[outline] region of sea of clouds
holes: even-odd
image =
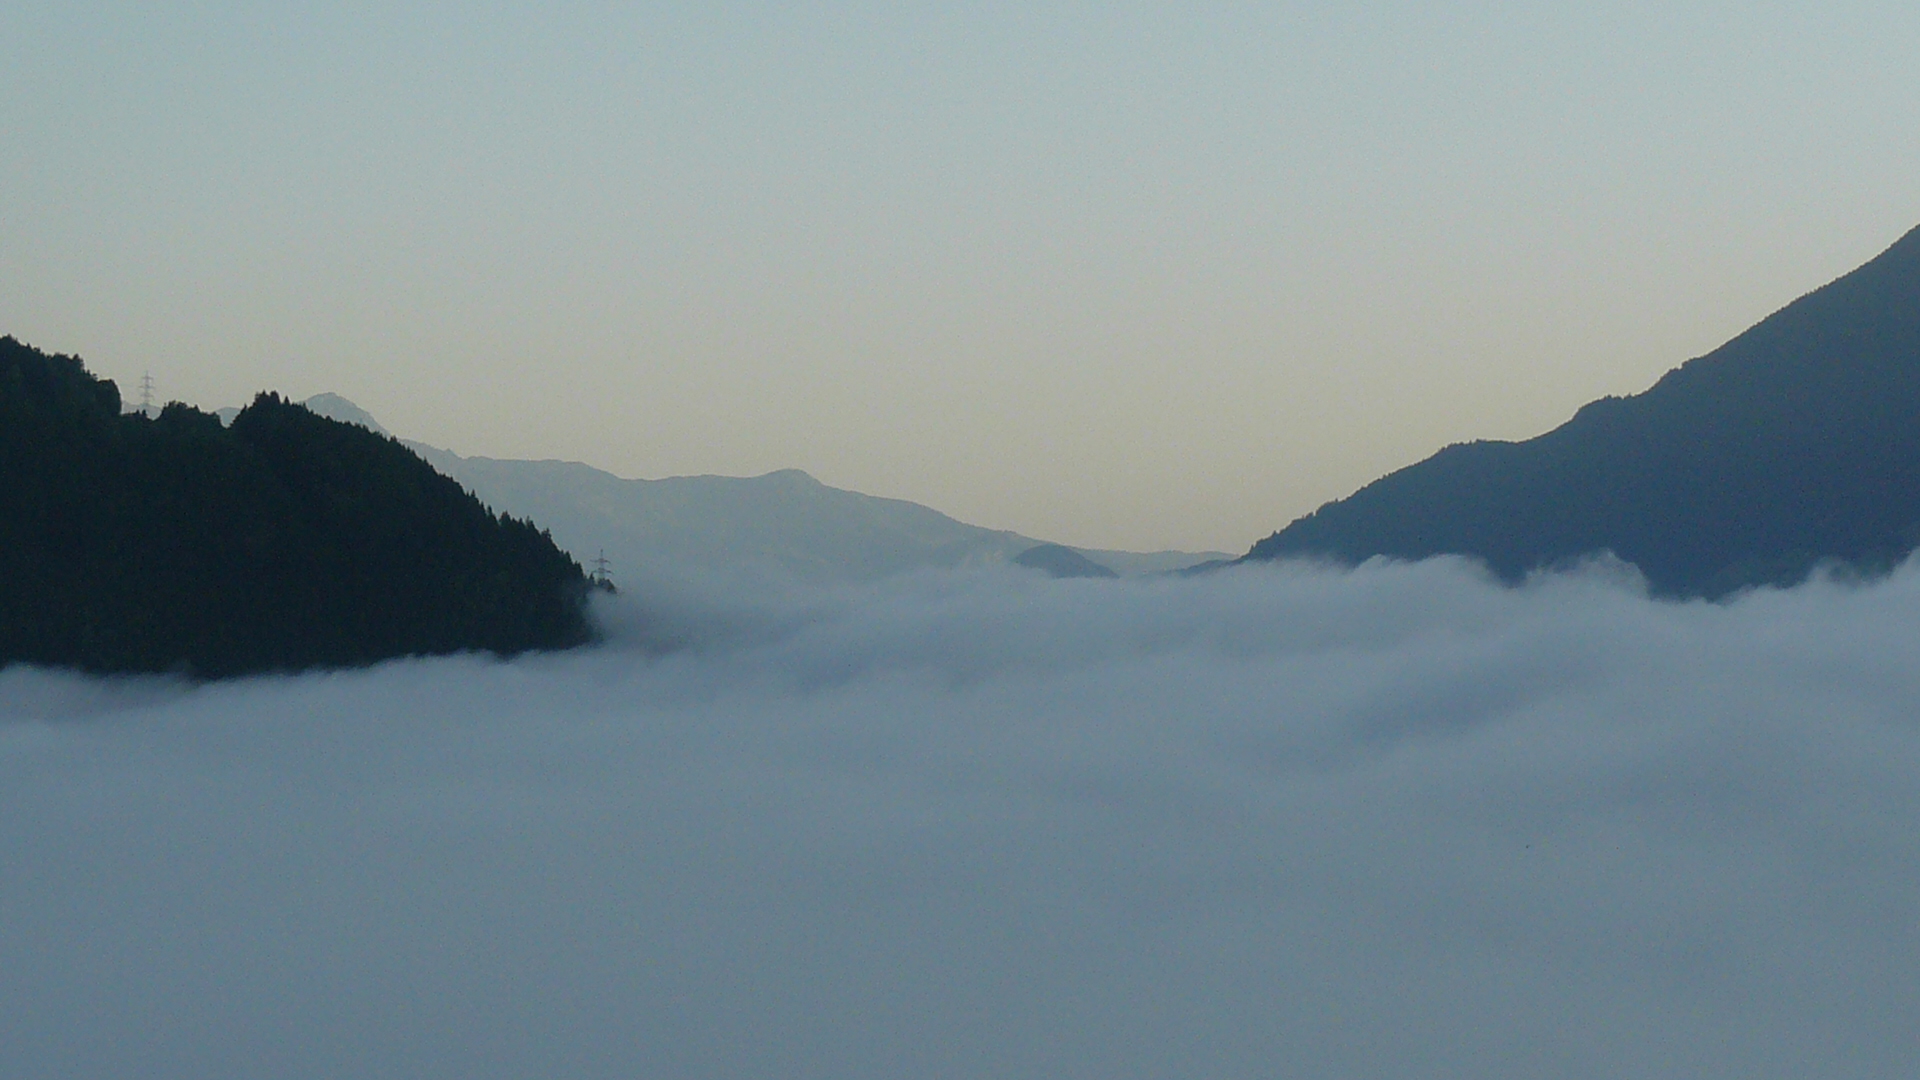
[[[604,605],[609,643],[563,655],[406,661],[368,670],[190,686],[162,679],[104,680],[19,668],[0,673],[0,1074],[10,1078],[682,1078],[1661,1077],[1913,1077],[1920,1060],[1920,567],[1867,586],[1828,579],[1717,604],[1650,601],[1630,572],[1600,564],[1507,589],[1458,560],[1335,571],[1302,564],[1246,568],[1190,579],[1060,582],[1013,570],[937,574],[844,591],[739,594],[654,583]]]

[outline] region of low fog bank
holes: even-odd
[[[106,682],[14,668],[0,677],[0,1060],[8,1077],[837,1077],[1908,1077],[1920,1059],[1920,587],[1920,568],[1865,587],[1823,580],[1719,604],[1650,602],[1630,575],[1602,566],[1502,589],[1464,563],[1439,560],[1342,572],[1289,563],[1177,580],[1053,580],[1011,570],[919,575],[868,588],[731,594],[704,586],[605,603],[608,646],[505,663],[473,657],[394,663],[370,671],[190,687],[163,680]]]

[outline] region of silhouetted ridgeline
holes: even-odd
[[[504,653],[575,645],[589,639],[583,569],[531,523],[495,515],[390,437],[321,417],[271,394],[262,394],[224,429],[216,416],[176,403],[155,418],[121,413],[117,386],[88,374],[79,358],[48,355],[7,336],[0,339],[0,664],[21,661],[105,671],[185,671],[201,676],[362,664],[390,657],[480,649]]]
[[[1120,576],[1110,568],[1087,557],[1074,549],[1056,544],[1040,544],[1026,550],[1011,560],[1017,565],[1041,571],[1054,578],[1115,578]]]
[[[1920,543],[1920,228],[1868,264],[1791,304],[1713,352],[1675,369],[1642,394],[1591,402],[1559,429],[1520,443],[1486,441],[1455,445],[1323,507],[1254,546],[1246,559],[1318,554],[1354,562],[1375,555],[1415,558],[1447,552],[1478,556],[1504,577],[1604,549],[1638,565],[1655,589],[1671,594],[1720,595],[1749,584],[1792,582],[1824,558],[1841,560],[1869,570],[1892,565]]]

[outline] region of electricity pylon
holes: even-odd
[[[593,569],[589,575],[589,581],[593,587],[610,592],[617,591],[613,584],[610,573],[611,564],[601,549],[595,559],[591,561]]]

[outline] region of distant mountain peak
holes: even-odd
[[[1087,557],[1074,549],[1059,544],[1045,543],[1027,549],[1013,559],[1014,564],[1041,571],[1054,578],[1115,578],[1120,576],[1110,568]]]
[[[384,435],[391,434],[370,414],[343,396],[329,392],[315,395],[299,403],[317,415],[338,421],[360,425],[377,434]]]
[[[785,468],[763,474],[757,478],[762,481],[783,484],[796,487],[819,487],[824,486],[819,480],[803,470],[795,468]]]

